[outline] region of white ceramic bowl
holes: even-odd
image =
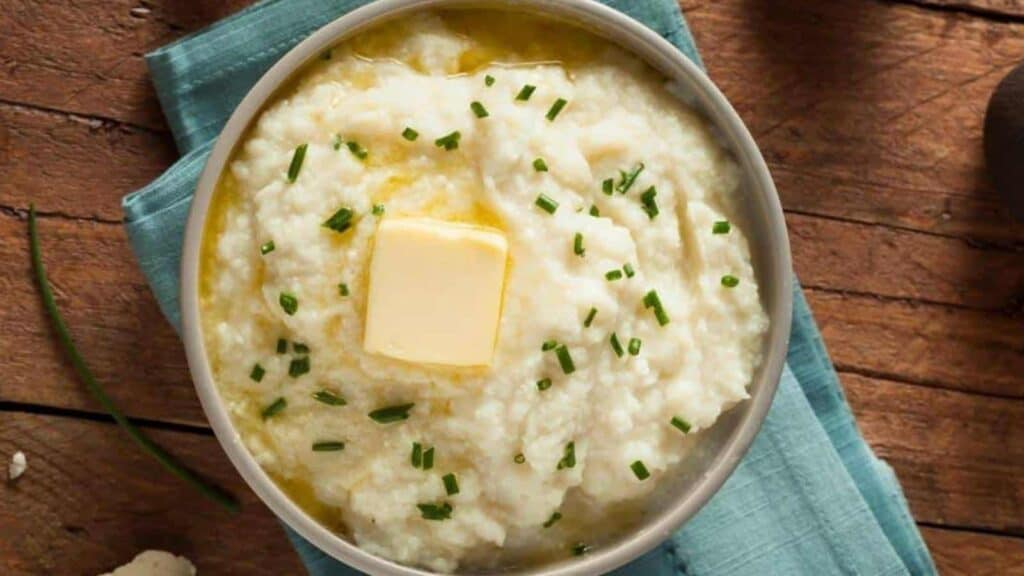
[[[555,576],[604,573],[631,561],[656,546],[700,510],[731,474],[758,432],[774,395],[785,359],[791,320],[791,260],[784,218],[774,185],[758,148],[736,112],[703,71],[657,34],[620,12],[591,0],[379,0],[329,23],[292,49],[259,80],[233,113],[219,137],[198,184],[187,225],[183,256],[181,293],[183,333],[190,370],[202,405],[217,437],[234,466],[263,501],[294,530],[329,555],[357,569],[375,575],[423,575],[427,572],[394,563],[370,554],[317,523],[283,493],[253,459],[235,430],[213,380],[202,337],[198,296],[201,240],[212,194],[236,144],[278,87],[325,49],[384,20],[417,11],[460,6],[506,8],[556,16],[581,25],[636,54],[674,83],[679,94],[709,120],[742,169],[744,201],[740,203],[740,218],[750,241],[755,272],[771,326],[764,343],[764,358],[750,387],[751,398],[726,412],[715,425],[702,433],[698,447],[673,477],[664,479],[639,526],[583,556],[528,569],[509,569],[501,573]]]

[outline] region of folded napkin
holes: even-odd
[[[890,467],[875,457],[859,433],[799,285],[795,284],[792,336],[785,370],[772,408],[751,449],[722,489],[686,526],[653,551],[615,574],[666,576],[800,574],[827,575],[935,574],[935,569]],[[213,142],[233,109],[259,77],[286,51],[322,25],[367,2],[363,0],[267,0],[146,56],[153,81],[182,158],[156,181],[123,199],[127,233],[140,264],[168,320],[178,326],[178,273],[184,225],[193,191]],[[700,59],[675,0],[619,0],[606,3],[651,27],[698,64]],[[288,531],[306,567],[313,576],[336,576],[356,573]]]

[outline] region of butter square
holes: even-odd
[[[385,218],[378,227],[369,272],[369,285],[363,346],[365,351],[411,362],[464,366],[489,365],[492,361],[501,309],[508,246],[504,234],[496,229],[430,219],[406,218]]]

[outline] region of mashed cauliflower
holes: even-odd
[[[723,410],[745,398],[769,323],[761,305],[741,222],[732,221],[740,180],[737,167],[702,118],[670,94],[663,79],[628,53],[570,26],[521,16],[462,12],[415,16],[372,31],[327,52],[260,115],[221,181],[204,240],[202,295],[204,336],[218,387],[248,448],[261,465],[311,514],[376,555],[438,571],[569,555],[575,544],[595,545],[621,528],[623,507],[641,508],[645,497],[685,459],[701,429],[711,426]],[[380,219],[407,216],[487,225],[504,231],[510,248],[502,312],[492,366],[473,368],[413,364],[367,353],[362,348],[368,267]],[[406,419],[384,424],[367,416],[375,409],[413,403]],[[354,211],[351,228],[341,233],[321,225],[342,206]],[[555,352],[541,349],[546,340],[566,345],[576,370],[566,375]],[[296,149],[306,144],[299,172],[289,179]],[[553,214],[535,203],[540,192],[558,204]],[[435,141],[458,131],[457,148]],[[558,98],[568,102],[551,120],[549,112]],[[457,480],[457,494],[442,479],[450,473]],[[526,84],[536,87],[528,99],[517,98]],[[480,102],[488,115],[480,119],[470,103]],[[295,297],[294,310],[282,303],[282,293]],[[422,459],[431,448],[432,468]]]

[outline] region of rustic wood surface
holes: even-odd
[[[863,432],[878,454],[894,467],[939,568],[944,574],[1024,574],[1024,226],[1008,219],[984,176],[980,130],[987,96],[1005,73],[1024,57],[1024,2],[1016,0],[716,0],[682,2],[711,75],[750,126],[770,164],[786,209],[796,267]],[[171,165],[176,155],[145,70],[142,54],[249,4],[244,0],[92,0],[68,1],[0,0],[0,290],[8,303],[0,309],[0,462],[19,449],[27,453],[30,469],[20,481],[0,487],[0,574],[98,574],[153,546],[191,556],[203,574],[294,574],[301,569],[272,515],[249,494],[212,438],[192,390],[179,341],[165,322],[135,265],[121,223],[120,198]],[[245,496],[244,515],[231,518],[167,475],[134,449],[84,392],[54,344],[29,274],[25,214],[29,201],[39,209],[44,252],[60,306],[92,368],[127,411],[188,462]]]

